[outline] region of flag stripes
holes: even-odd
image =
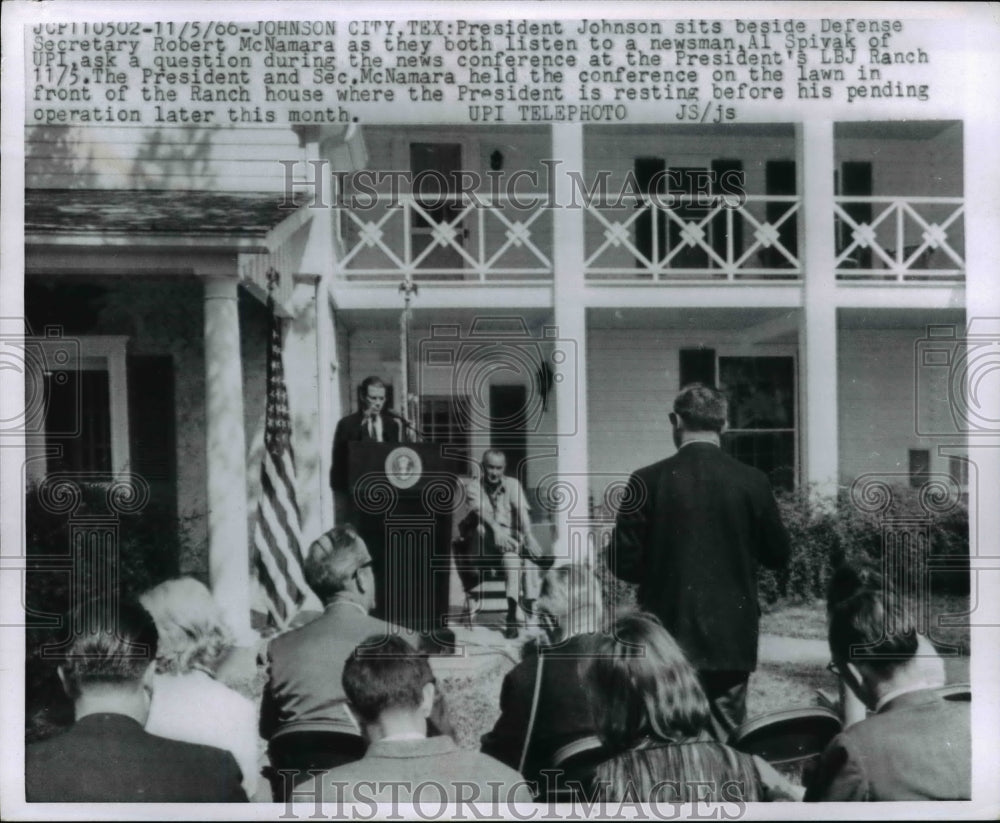
[[[270,330],[267,363],[267,395],[264,442],[265,448],[261,468],[261,489],[252,543],[257,574],[265,593],[271,618],[279,628],[286,628],[306,598],[308,590],[302,571],[302,544],[300,511],[296,501],[294,456],[290,437],[291,425],[282,358],[281,320],[276,314],[274,301],[269,289],[268,304]],[[269,273],[269,282],[276,280],[276,273]]]

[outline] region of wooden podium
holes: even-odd
[[[441,443],[378,443],[369,441],[348,443],[350,501],[356,526],[371,553],[376,581],[376,607],[373,614],[381,619],[421,632],[424,647],[449,646],[453,636],[445,625],[448,613],[453,517],[463,501],[457,477],[465,468],[463,461],[443,456]]]

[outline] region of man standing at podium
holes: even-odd
[[[348,443],[353,442],[374,442],[395,443],[404,441],[405,421],[385,409],[387,391],[384,381],[376,376],[368,376],[361,384],[359,390],[359,411],[343,417],[338,423],[334,434],[331,474],[331,485],[333,492],[337,523],[352,519],[355,511],[350,495]]]

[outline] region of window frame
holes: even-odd
[[[106,371],[108,375],[108,389],[111,455],[111,475],[128,472],[130,465],[130,439],[128,405],[127,358],[128,335],[82,335],[75,338],[77,345],[63,366],[63,370],[92,371]],[[60,341],[42,337],[29,337],[25,341],[43,352],[46,362],[52,362],[52,356],[57,348],[66,352],[65,346],[60,346]],[[40,471],[44,478],[50,471],[47,445],[47,435],[43,417],[39,434],[42,447],[36,459],[42,464]]]
[[[736,428],[728,423],[725,432],[746,433],[791,432],[793,453],[792,466],[792,488],[797,490],[801,486],[802,470],[800,383],[799,359],[796,346],[789,344],[731,344],[722,343],[714,346],[715,356],[715,385],[721,389],[721,358],[763,358],[786,357],[791,359],[792,387],[792,407],[791,426],[785,428],[765,429],[752,429]]]

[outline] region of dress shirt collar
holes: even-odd
[[[335,607],[344,606],[357,609],[364,615],[368,615],[368,610],[365,605],[360,594],[348,591],[342,591],[335,594],[333,598],[325,607],[325,611],[329,611]]]
[[[404,758],[439,755],[457,751],[457,747],[450,736],[442,735],[417,739],[401,739],[393,740],[381,739],[370,744],[366,753],[365,757]]]
[[[918,683],[889,691],[879,699],[874,709],[874,713],[879,713],[888,708],[890,703],[895,703],[897,707],[901,705],[920,703],[932,698],[935,692],[935,688],[927,683]]]

